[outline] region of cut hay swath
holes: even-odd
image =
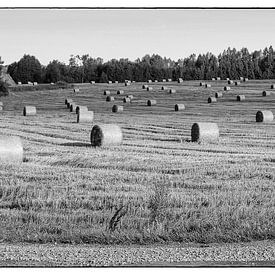
[[[256,122],[272,122],[274,118],[274,116],[272,112],[273,111],[267,110],[261,110],[256,113]]]
[[[273,83],[271,86],[271,89],[274,89],[275,85]]]
[[[174,89],[169,89],[169,93],[172,94],[176,93],[176,90]]]
[[[245,99],[245,95],[238,95],[237,97],[237,101],[244,101]]]
[[[88,122],[93,122],[94,116],[94,112],[92,111],[80,111],[79,113],[78,111],[77,118],[77,123]]]
[[[225,86],[224,89],[224,91],[227,91],[231,89],[229,86]]]
[[[121,144],[123,139],[123,134],[121,129],[118,125],[112,124],[104,124],[102,125],[97,125],[93,126],[91,133],[91,145],[95,147],[112,145]]]
[[[130,103],[131,102],[131,98],[127,97],[124,97],[123,100],[124,103]]]
[[[148,85],[144,85],[146,84],[142,85],[142,89],[147,89],[148,87]]]
[[[78,88],[74,88],[73,92],[74,91],[75,92],[79,92],[81,90]]]
[[[228,80],[227,84],[228,83],[229,84],[233,84],[234,83],[233,80]]]
[[[205,82],[200,82],[199,86],[200,85],[201,86],[205,86]]]
[[[183,104],[175,104],[175,108],[174,106],[176,112],[177,111],[185,110],[185,105]]]
[[[151,87],[147,87],[147,91],[152,91],[154,89]]]
[[[24,106],[23,111],[23,116],[32,116],[36,115],[36,107],[34,106]]]
[[[147,100],[147,106],[152,106],[157,104],[157,101],[155,100]]]
[[[216,92],[215,95],[216,98],[221,98],[223,96],[222,92]]]
[[[23,148],[22,143],[20,138],[15,136],[0,136],[0,163],[3,164],[21,164],[23,161]]]
[[[208,103],[216,103],[217,102],[217,98],[215,97],[209,97],[208,99]]]
[[[119,95],[124,94],[124,91],[122,90],[118,90],[117,93]]]
[[[211,87],[211,84],[205,84],[205,88],[207,88]]]
[[[116,113],[119,112],[123,112],[123,106],[117,105],[113,105],[112,110],[112,112]]]
[[[110,102],[115,100],[114,97],[110,96],[107,96],[106,99],[107,102]]]
[[[76,114],[77,114],[81,111],[86,111],[87,112],[88,111],[88,107],[87,106],[83,106],[77,105],[76,108]]]
[[[237,86],[241,84],[240,81],[236,81],[235,84]]]
[[[110,95],[112,93],[108,90],[105,90],[104,93],[104,95]]]
[[[191,138],[192,142],[217,142],[219,138],[219,129],[217,124],[215,123],[202,122],[200,123],[195,123],[192,125],[191,132]]]
[[[75,112],[76,110],[77,104],[75,103],[71,103],[70,106],[70,112]]]
[[[265,96],[270,96],[271,94],[271,92],[269,91],[263,91],[262,94],[262,96],[267,97]]]

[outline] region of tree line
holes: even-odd
[[[252,79],[271,79],[275,78],[275,54],[272,46],[258,51],[256,50],[250,53],[246,47],[239,50],[229,48],[217,56],[211,53],[201,54],[197,55],[193,54],[186,58],[175,61],[157,54],[147,55],[134,61],[127,59],[113,59],[104,63],[102,58],[93,58],[87,54],[83,55],[70,55],[69,65],[56,60],[51,61],[47,66],[43,66],[35,56],[25,55],[17,62],[12,63],[8,67],[8,72],[16,82],[26,83],[29,81],[43,83],[48,83],[62,81],[70,83],[81,83],[93,81],[98,82],[118,81],[123,83],[126,79],[141,82],[149,80],[147,79],[158,80],[170,78],[174,80],[180,78],[187,80],[211,79],[218,76],[223,79],[227,78],[236,79],[242,76]]]

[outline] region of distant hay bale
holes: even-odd
[[[242,77],[240,77],[240,81],[243,81],[245,79]]]
[[[148,87],[148,85],[144,85],[146,84],[142,85],[142,89],[147,89]]]
[[[131,99],[131,100],[135,97],[132,95],[127,95],[126,97]]]
[[[22,82],[19,82],[16,84],[21,85],[22,85]]]
[[[166,82],[166,79],[162,79],[162,82]]]
[[[245,99],[245,95],[238,95],[237,97],[237,101],[244,101]]]
[[[176,90],[175,89],[171,89],[170,88],[169,93],[172,94],[176,93]]]
[[[178,78],[178,83],[183,83],[183,79],[182,78]]]
[[[207,88],[211,87],[211,84],[205,84],[205,88]]]
[[[205,86],[205,82],[200,82],[199,86],[200,85],[201,86]]]
[[[74,88],[73,92],[74,91],[75,92],[79,92],[81,90],[78,88]]]
[[[147,106],[152,106],[157,104],[157,101],[155,100],[148,100],[147,102]]]
[[[22,143],[20,138],[15,136],[0,136],[0,163],[3,164],[21,164],[23,161],[23,148]]]
[[[77,105],[76,108],[76,114],[78,114],[80,112],[86,111],[87,112],[88,111],[88,107],[87,106],[83,106]]]
[[[110,145],[121,144],[123,139],[123,134],[121,129],[118,125],[112,124],[106,124],[102,125],[97,125],[93,126],[91,133],[91,145],[95,147],[106,146]]]
[[[209,97],[208,99],[208,103],[216,103],[217,101],[216,97]]]
[[[223,96],[222,92],[216,92],[215,95],[216,98],[221,98]]]
[[[262,94],[262,96],[266,97],[264,96],[270,96],[271,94],[271,92],[269,91],[263,91]]]
[[[95,84],[95,81],[90,81],[91,84]]]
[[[124,91],[123,90],[119,90],[118,89],[117,94],[120,95],[124,94]]]
[[[51,82],[50,85],[55,85],[55,83]]]
[[[115,83],[118,84],[119,83],[116,79]]]
[[[236,81],[235,84],[237,86],[241,84],[240,81]]]
[[[39,84],[37,82],[33,82],[34,87],[35,86]]]
[[[178,111],[185,110],[185,105],[183,104],[175,104],[175,111]]]
[[[110,102],[115,100],[114,97],[110,96],[107,96],[106,99],[107,102]]]
[[[70,106],[70,112],[75,112],[76,110],[77,105],[75,103],[71,103]]]
[[[224,89],[224,91],[227,91],[232,89],[228,86],[225,86]]]
[[[275,85],[273,83],[271,86],[271,89],[274,89]]]
[[[70,98],[66,98],[65,100],[65,104],[66,106],[69,102],[70,103],[74,101]]]
[[[191,132],[191,138],[192,142],[217,142],[219,138],[219,129],[217,124],[216,123],[200,122],[202,123],[195,123],[192,125]]]
[[[131,83],[130,82],[126,82],[125,85],[126,86],[130,86]]]
[[[274,117],[273,113],[271,112],[273,111],[267,110],[261,110],[256,113],[256,122],[269,122],[273,121]]]
[[[166,80],[169,82],[172,82],[172,79],[170,78]]]
[[[152,83],[152,79],[151,81],[150,79],[146,82],[151,83]]]
[[[0,102],[0,106],[4,107],[3,106],[3,102]]]
[[[212,81],[215,81],[216,79],[217,78],[212,78]]]
[[[216,80],[221,80],[221,78],[220,77],[216,77]]]
[[[152,91],[154,89],[151,87],[147,87],[147,91]]]
[[[123,112],[123,106],[117,105],[113,105],[112,110],[112,112],[116,113],[119,112]]]
[[[105,90],[104,93],[104,95],[110,95],[112,93],[108,90]]]
[[[154,80],[154,82],[158,82],[158,80]]]
[[[86,111],[80,110],[77,115],[77,123],[88,122],[93,122],[94,116],[94,112],[92,111]]]
[[[228,83],[229,84],[233,84],[234,83],[233,80],[228,80],[227,84]]]
[[[131,98],[127,97],[124,97],[123,102],[126,103],[130,103],[131,102]]]
[[[226,78],[227,81],[231,80],[229,79],[231,78]]]
[[[165,90],[166,88],[167,87],[163,86],[162,85],[161,90]]]
[[[23,109],[23,116],[32,116],[36,115],[36,107],[34,106],[25,106]]]
[[[112,84],[112,81],[108,81],[109,84]]]
[[[33,83],[29,81],[26,83],[29,85],[33,85]]]
[[[244,78],[244,82],[247,82],[248,80],[248,78]]]

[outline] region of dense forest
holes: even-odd
[[[197,56],[193,54],[186,58],[175,61],[157,54],[147,55],[140,59],[133,61],[126,59],[113,59],[104,63],[102,58],[93,58],[88,55],[70,55],[69,64],[65,64],[56,60],[51,61],[47,66],[43,66],[35,56],[25,55],[18,61],[13,63],[8,66],[8,72],[16,82],[20,81],[25,84],[29,81],[43,83],[62,81],[73,83],[96,81],[97,82],[117,81],[122,82],[125,80],[146,81],[149,79],[156,80],[171,78],[175,80],[180,77],[185,80],[208,79],[219,76],[223,79],[225,78],[236,79],[241,76],[253,79],[271,79],[275,78],[275,54],[272,45],[268,48],[250,53],[246,47],[238,51],[234,48],[229,48],[222,53],[216,56],[211,53],[201,54]]]

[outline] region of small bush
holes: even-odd
[[[56,85],[61,88],[68,88],[68,83],[64,81],[59,81],[55,83],[57,84]]]
[[[7,96],[9,93],[8,86],[5,82],[1,81],[0,82],[0,96]]]

